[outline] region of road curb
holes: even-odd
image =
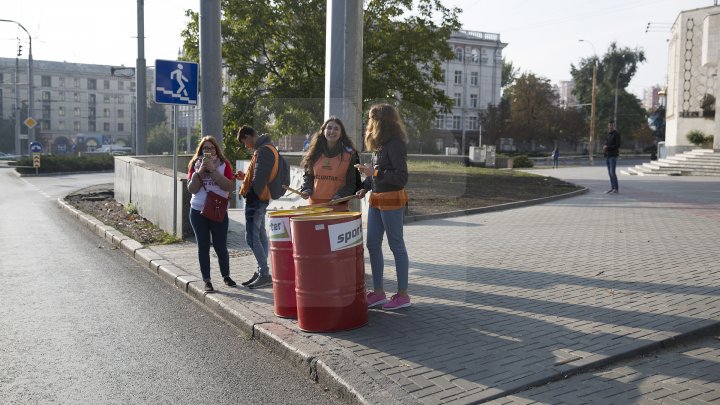
[[[272,321],[243,304],[219,294],[208,294],[202,290],[200,278],[186,273],[155,252],[146,248],[140,243],[128,237],[122,239],[116,234],[117,230],[71,206],[62,197],[57,199],[57,204],[72,217],[78,220],[106,242],[118,247],[164,281],[174,286],[226,322],[238,328],[251,338],[256,340],[279,355],[308,376],[311,380],[326,387],[342,399],[348,402],[362,404],[379,403],[373,399],[369,403],[367,398],[378,397],[370,391],[363,389],[364,395],[347,382],[357,380],[357,360],[348,355],[343,355],[339,363],[354,366],[345,368],[342,373],[337,372],[327,365],[326,361],[339,355],[334,351],[329,351],[302,338],[290,338],[299,332]],[[396,403],[410,403],[401,400],[405,395],[399,388],[379,377],[370,385],[387,400]]]

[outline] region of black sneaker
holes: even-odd
[[[235,281],[233,280],[228,276],[226,277],[224,277],[224,281],[225,285],[230,286],[228,287],[233,287],[237,285]]]
[[[260,275],[256,272],[255,272],[250,279],[246,281],[241,283],[242,286],[247,286],[254,282],[258,277]]]
[[[211,282],[205,282],[204,292],[213,292],[215,291]]]
[[[251,289],[256,289],[264,287],[271,286],[272,284],[272,277],[269,275],[259,275],[252,283],[247,286]]]

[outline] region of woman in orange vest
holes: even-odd
[[[353,166],[360,163],[358,153],[346,132],[342,121],[335,117],[330,117],[313,136],[308,150],[303,159],[301,164],[304,169],[303,184],[300,191],[304,199],[309,199],[310,204],[321,204],[340,198],[354,195],[361,185],[360,173]],[[348,211],[348,202],[343,202],[333,207],[335,211]]]

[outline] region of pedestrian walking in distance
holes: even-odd
[[[558,168],[559,166],[559,158],[560,152],[559,154],[559,149],[557,146],[553,149],[552,154],[553,164],[553,168]]]

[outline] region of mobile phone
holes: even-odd
[[[212,158],[212,154],[208,152],[205,152],[203,155],[204,159],[208,159],[208,160]]]

